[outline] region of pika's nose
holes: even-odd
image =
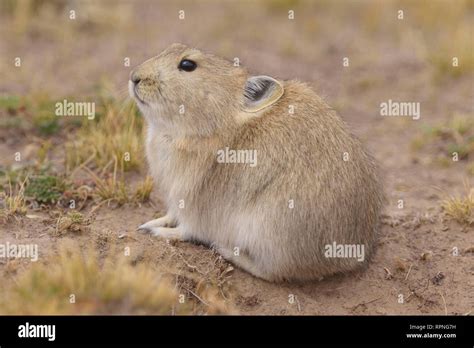
[[[137,84],[141,81],[141,79],[139,75],[136,71],[132,71],[130,76],[130,80],[136,85]]]

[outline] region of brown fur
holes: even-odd
[[[364,244],[366,261],[374,248],[383,195],[374,160],[366,153],[357,139],[349,133],[345,125],[335,112],[305,84],[295,81],[280,82],[284,89],[283,97],[257,113],[247,113],[244,108],[243,90],[249,75],[244,69],[222,59],[176,43],[156,57],[144,63],[135,70],[142,80],[135,91],[144,102],[137,102],[149,126],[146,149],[148,162],[168,209],[168,216],[142,225],[143,229],[165,237],[177,237],[211,244],[226,258],[258,277],[271,281],[317,279],[331,274],[353,270],[362,264],[353,258],[327,258],[324,253],[326,244]],[[216,162],[216,152],[225,148],[257,151],[257,165],[251,168],[248,164],[220,163]],[[193,72],[180,71],[176,68],[183,57],[195,60],[199,67]],[[185,115],[178,114],[179,105],[184,105]],[[294,209],[289,209],[289,200],[294,200]],[[294,115],[288,112],[290,104],[294,107]],[[346,151],[349,157],[348,162],[342,159]]]

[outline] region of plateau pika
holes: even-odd
[[[131,73],[129,89],[148,124],[146,155],[152,173],[168,211],[164,217],[146,223],[138,228],[161,237],[201,242],[211,246],[226,259],[257,277],[270,281],[290,281],[318,279],[335,273],[351,271],[364,264],[373,251],[384,196],[375,163],[337,114],[306,84],[296,81],[281,81],[268,76],[250,76],[246,70],[224,59],[181,44],[173,44],[159,55],[144,62]]]

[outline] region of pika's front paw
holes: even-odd
[[[177,226],[177,222],[176,219],[172,218],[170,215],[166,214],[166,215],[160,218],[149,221],[147,223],[143,224],[136,229],[139,230],[150,230],[151,228],[164,227],[168,227],[173,228]]]
[[[179,227],[172,228],[168,227],[147,227],[141,228],[145,225],[141,225],[138,230],[141,232],[149,233],[153,235],[158,237],[162,237],[166,239],[170,239],[183,240],[183,233]]]

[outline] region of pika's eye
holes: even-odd
[[[193,71],[197,68],[197,64],[193,61],[191,60],[183,59],[179,64],[178,68],[187,72],[189,72]]]

